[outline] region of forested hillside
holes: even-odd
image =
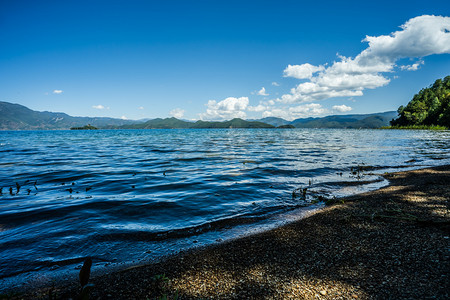
[[[32,110],[22,105],[0,101],[0,130],[66,130],[75,127],[81,127],[89,124],[96,127],[117,126],[139,122],[138,121],[126,120],[103,117],[74,117],[63,113],[46,111],[42,112]]]
[[[400,106],[398,110],[399,117],[396,119],[391,121],[391,126],[421,126],[423,125],[428,126],[435,125],[444,126],[450,129],[450,76],[448,76],[443,79],[438,79],[429,87],[423,89],[413,97],[413,99],[405,106]]]

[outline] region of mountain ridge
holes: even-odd
[[[397,112],[391,111],[379,113],[365,114],[339,115],[332,115],[324,117],[317,117],[301,118],[290,121],[276,117],[269,117],[258,119],[253,119],[245,120],[237,118],[225,121],[194,121],[180,120],[174,117],[168,118],[159,118],[143,120],[126,120],[114,118],[102,117],[74,117],[65,113],[57,112],[50,112],[46,111],[42,112],[32,110],[22,105],[8,102],[0,101],[0,130],[67,130],[73,127],[82,127],[88,125],[94,126],[100,129],[152,129],[201,128],[275,128],[281,126],[288,129],[291,125],[297,128],[377,128],[388,125],[391,120],[397,116]]]
[[[109,125],[119,126],[135,122],[137,121],[126,120],[104,117],[74,117],[65,113],[57,112],[51,112],[45,111],[41,112],[32,110],[24,106],[19,104],[0,101],[0,130],[48,130],[69,129],[72,127],[81,127],[89,124],[98,127],[103,127]]]

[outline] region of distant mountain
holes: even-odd
[[[150,120],[144,123],[139,124],[125,125],[117,128],[124,129],[164,129],[187,128],[252,128],[273,128],[274,126],[260,122],[252,121],[247,121],[237,118],[227,121],[220,122],[200,121],[194,122],[184,121],[171,117],[173,118],[169,118],[161,119],[161,118]]]
[[[307,118],[297,119],[291,122],[281,118],[271,117],[255,120],[244,120],[237,118],[227,121],[220,122],[212,121],[194,121],[181,120],[174,118],[160,118],[144,121],[125,120],[112,118],[98,117],[94,118],[88,117],[73,117],[64,113],[44,112],[34,111],[22,105],[5,102],[0,102],[0,130],[45,130],[68,129],[76,127],[82,127],[89,124],[100,129],[159,129],[182,128],[272,128],[283,126],[291,125],[297,128],[379,128],[383,126],[388,126],[390,121],[397,117],[397,112],[391,111],[389,112],[370,114],[336,115],[319,118]]]
[[[64,113],[42,112],[34,111],[22,105],[5,102],[0,101],[0,130],[48,130],[69,129],[73,127],[81,127],[89,124],[96,127],[119,126],[136,122],[134,121],[111,118],[97,117],[93,118],[89,117],[73,117]]]
[[[149,120],[143,123],[140,123],[128,125],[124,125],[117,127],[120,129],[162,129],[185,128],[189,128],[189,126],[193,124],[192,123],[180,120],[173,117],[171,118],[166,118],[164,119],[160,118]]]
[[[236,118],[229,121],[218,122],[200,121],[195,122],[190,128],[274,128],[274,126],[272,125],[261,122],[255,121],[249,121],[243,120],[239,118]]]
[[[263,122],[277,127],[285,125],[292,125],[297,128],[379,128],[383,126],[387,126],[392,119],[397,117],[397,112],[393,111],[388,112],[369,114],[336,115],[321,117],[300,118],[292,121],[288,121],[284,119],[275,117],[268,117],[256,120],[255,121]]]
[[[150,120],[144,123],[138,124],[120,126],[119,128],[128,129],[153,129],[176,128],[272,128],[282,126],[291,125],[297,128],[378,128],[389,125],[390,121],[397,116],[397,112],[391,111],[382,113],[368,114],[336,115],[318,118],[307,118],[297,119],[291,122],[281,118],[271,117],[255,120],[243,120],[238,118],[228,121],[219,122],[209,121],[198,121],[194,123],[173,118],[160,119],[162,118]]]
[[[248,120],[251,121],[256,121],[261,122],[272,125],[276,127],[284,125],[288,125],[292,122],[286,120],[282,118],[274,117],[265,117],[265,118],[254,120]]]
[[[397,112],[393,111],[388,111],[388,112],[369,114],[338,115],[327,116],[320,118],[307,118],[297,119],[289,123],[297,128],[379,128],[383,126],[388,126],[390,121],[397,116]]]

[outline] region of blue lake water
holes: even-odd
[[[285,130],[263,129],[189,129],[185,130],[129,130],[0,132],[0,287],[0,291],[73,277],[86,257],[93,257],[93,273],[144,263],[181,250],[214,243],[283,224],[322,207],[324,203],[315,203],[318,197],[344,196],[377,188],[388,183],[378,175],[387,172],[450,163],[450,131],[356,130],[324,129],[301,129]],[[353,174],[351,170],[362,166],[365,171]],[[301,191],[307,187],[305,198]]]

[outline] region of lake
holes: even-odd
[[[277,226],[295,220],[324,206],[321,200],[344,196],[375,189],[388,184],[379,174],[396,171],[450,163],[450,131],[374,130],[311,129],[177,129],[169,130],[22,131],[0,131],[0,292],[22,286],[58,279],[71,278],[76,275],[86,257],[93,257],[93,273],[145,263],[189,248],[208,245]]]

